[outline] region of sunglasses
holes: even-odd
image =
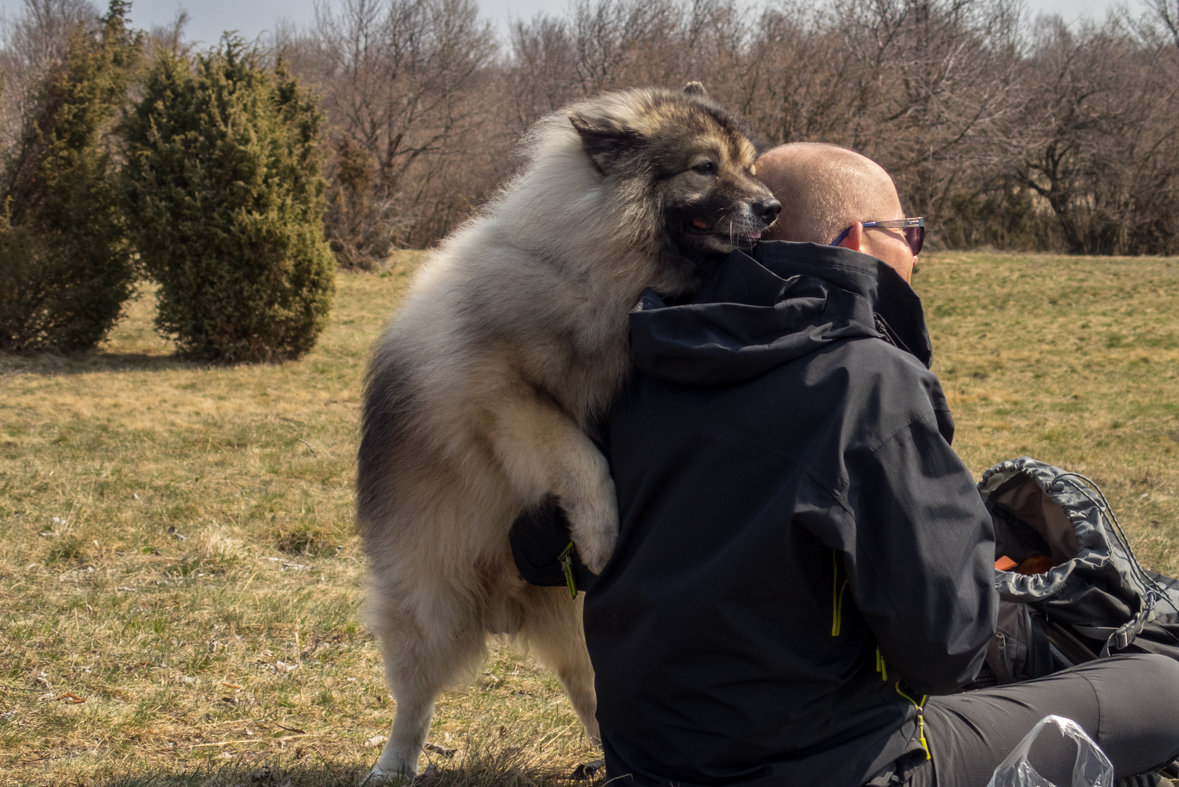
[[[876,227],[881,228],[902,229],[905,240],[915,256],[919,254],[923,245],[925,224],[924,217],[911,217],[902,219],[862,222],[864,229]],[[853,227],[849,226],[829,245],[836,246],[846,238]]]

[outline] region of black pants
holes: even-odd
[[[1073,720],[1100,746],[1114,766],[1116,778],[1152,770],[1179,758],[1179,661],[1157,655],[1126,655],[1090,662],[1041,679],[962,694],[929,698],[925,706],[925,731],[933,759],[915,770],[909,783],[912,787],[984,787],[997,767],[1040,719],[1053,713]],[[1071,785],[1071,773],[1076,751],[1075,744],[1046,728],[1029,755],[1032,764],[1042,776],[1060,787]]]

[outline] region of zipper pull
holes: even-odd
[[[576,599],[577,593],[577,589],[573,572],[573,561],[572,552],[574,545],[571,540],[559,556],[559,561],[562,567],[566,585],[570,592],[571,599]]]

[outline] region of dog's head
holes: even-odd
[[[692,83],[685,91],[639,90],[609,94],[569,111],[569,119],[579,135],[585,151],[602,178],[615,181],[631,209],[648,211],[647,221],[658,227],[661,250],[697,279],[734,248],[752,245],[776,219],[782,206],[755,176],[754,163],[758,152],[742,122],[707,98],[698,83]]]

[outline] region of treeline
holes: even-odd
[[[700,79],[716,99],[747,116],[765,143],[816,139],[846,145],[875,158],[894,173],[909,212],[928,215],[935,240],[956,249],[977,246],[1099,254],[1173,254],[1179,251],[1179,7],[1177,0],[1147,0],[1138,15],[1066,26],[1058,17],[1029,21],[1015,0],[835,0],[823,8],[788,2],[755,7],[735,0],[574,0],[567,13],[515,23],[506,42],[499,42],[472,0],[340,0],[320,7],[314,26],[276,35],[272,49],[304,80],[319,87],[331,132],[329,234],[339,257],[348,264],[363,264],[390,245],[425,247],[473,211],[512,167],[512,146],[538,117],[578,98],[614,88],[650,84],[676,87]]]
[[[1018,0],[833,0],[820,8],[789,0],[754,6],[739,0],[574,0],[565,13],[515,22],[503,41],[471,0],[336,0],[319,5],[313,25],[288,27],[249,45],[230,36],[211,52],[192,52],[183,42],[183,18],[170,29],[134,31],[129,3],[115,0],[102,18],[88,0],[25,0],[21,12],[5,20],[0,45],[0,199],[0,283],[22,265],[30,293],[53,276],[33,277],[34,260],[54,259],[59,279],[70,261],[91,269],[90,292],[111,294],[117,306],[135,276],[185,269],[190,282],[206,260],[268,237],[276,259],[293,249],[318,260],[324,237],[340,267],[373,268],[395,247],[427,247],[473,212],[514,168],[513,147],[537,118],[583,96],[626,86],[704,83],[713,97],[747,117],[765,144],[814,139],[846,145],[875,158],[894,174],[909,213],[927,215],[934,244],[1098,254],[1179,254],[1179,0],[1141,0],[1137,11],[1069,26],[1056,17],[1029,20]],[[177,81],[220,78],[222,94],[203,87],[224,127],[210,132],[195,121],[203,110],[194,103],[165,163],[144,164],[160,134],[143,107],[164,68]],[[259,327],[245,317],[253,302],[225,326],[192,327],[201,320],[169,312],[158,321],[164,332],[197,331],[180,343],[201,353],[214,338],[236,348],[229,357],[286,357],[310,346],[304,339],[274,350],[248,348]],[[246,201],[209,208],[232,228],[211,232],[196,225],[183,192],[196,160],[203,182]],[[192,259],[182,264],[155,260],[169,245],[169,227],[146,228],[148,221],[183,221]],[[262,298],[266,309],[320,326],[323,293],[312,307],[281,295]],[[318,225],[322,238],[291,226],[271,232],[232,217],[250,213]],[[258,274],[270,263],[257,258],[248,272],[218,274],[223,280],[306,280],[290,273]],[[275,171],[294,184],[299,197],[282,196]],[[173,181],[151,180],[172,165],[180,166]],[[15,299],[0,292],[0,323]],[[192,139],[203,134],[221,135],[203,149]],[[309,279],[330,290],[330,282],[317,272]],[[196,301],[181,292],[176,309]],[[189,160],[176,152],[187,138]],[[227,172],[242,185],[228,190]],[[87,337],[56,346],[84,346]]]

